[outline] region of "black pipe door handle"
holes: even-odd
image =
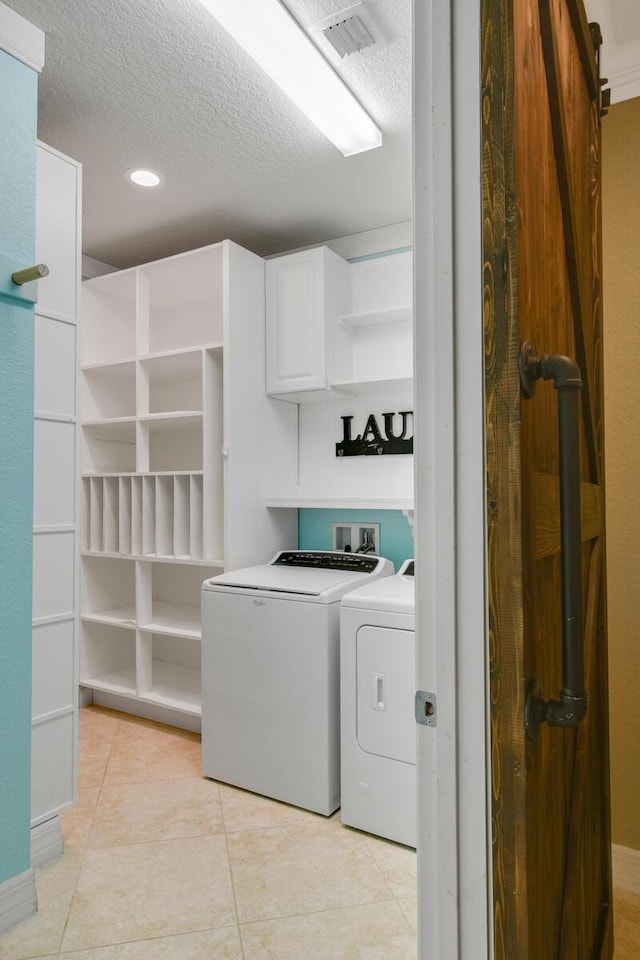
[[[552,380],[558,393],[559,448],[560,467],[561,563],[563,670],[563,686],[557,700],[544,701],[537,681],[531,681],[527,693],[525,712],[525,723],[529,737],[535,737],[542,722],[552,726],[576,726],[586,715],[587,699],[584,687],[584,641],[582,597],[579,420],[579,392],[582,387],[581,373],[578,364],[570,358],[560,355],[537,356],[531,342],[524,342],[520,349],[519,365],[522,390],[526,398],[533,397],[537,379]]]

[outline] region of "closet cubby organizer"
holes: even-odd
[[[276,448],[296,428],[289,414],[264,395],[264,261],[232,243],[226,242],[86,281],[83,294],[83,350],[80,391],[82,424],[81,597],[81,685],[91,689],[96,702],[198,730],[200,710],[201,581],[225,570],[269,559],[278,549],[295,544],[295,522],[286,511],[267,511],[264,502],[265,471],[256,470],[256,457]]]

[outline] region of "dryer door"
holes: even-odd
[[[416,764],[416,734],[414,712],[415,674],[415,631],[376,626],[364,625],[357,631],[356,642],[357,686],[357,738],[360,748],[368,753]]]

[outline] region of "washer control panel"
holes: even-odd
[[[327,570],[346,571],[356,573],[371,573],[376,570],[381,559],[375,556],[344,552],[304,551],[281,551],[272,562],[272,565],[313,568]]]

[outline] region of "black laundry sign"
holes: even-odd
[[[374,413],[369,414],[364,428],[361,434],[352,437],[352,426],[353,416],[342,416],[343,430],[343,440],[336,444],[336,456],[341,457],[391,454],[396,455],[413,454],[413,411],[403,411],[398,413],[384,413],[380,415],[383,423],[382,430]],[[395,418],[400,418],[400,422],[396,425]]]

